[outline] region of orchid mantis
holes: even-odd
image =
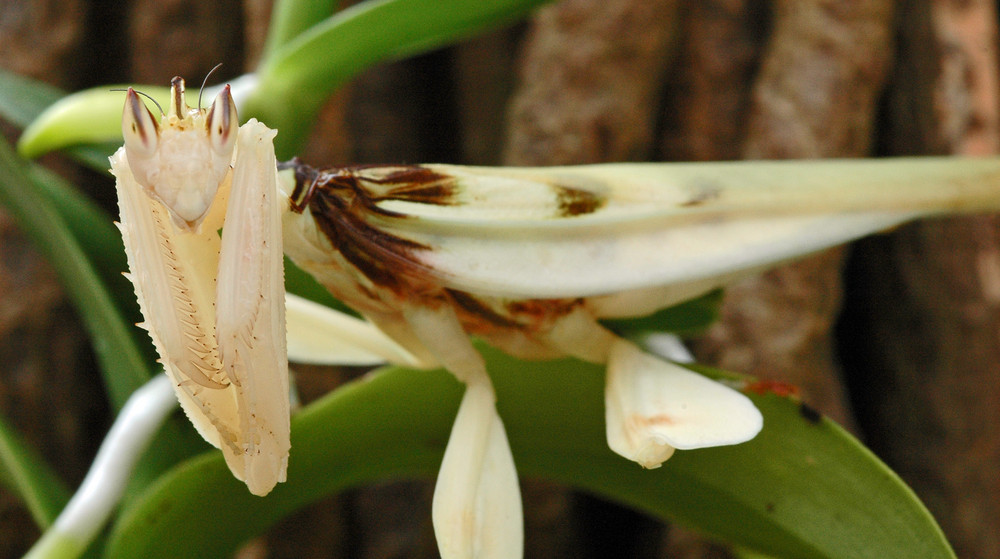
[[[184,409],[202,436],[221,449],[232,472],[260,496],[285,479],[289,452],[288,389],[281,251],[370,321],[348,328],[378,328],[398,344],[385,358],[427,367],[442,366],[467,385],[444,456],[435,491],[433,517],[442,557],[518,557],[521,552],[521,508],[516,471],[485,364],[468,339],[472,334],[520,358],[541,359],[567,355],[607,365],[606,422],[610,449],[647,468],[659,467],[675,451],[746,442],[762,429],[761,415],[741,393],[646,352],[603,327],[598,319],[641,316],[790,259],[933,213],[984,211],[1000,207],[1000,162],[993,160],[927,160],[732,164],[641,164],[525,169],[472,168],[443,165],[363,167],[317,170],[296,160],[277,165],[271,141],[276,132],[252,119],[241,127],[227,87],[207,110],[186,106],[183,80],[174,78],[169,112],[158,122],[132,90],[127,93],[123,122],[125,146],[111,158],[121,204],[121,225],[133,281],[151,335]]]
[[[180,404],[203,438],[221,449],[232,472],[255,494],[264,495],[285,478],[289,444],[289,411],[280,220],[273,172],[251,177],[258,167],[238,164],[267,158],[272,131],[253,121],[239,128],[235,105],[227,87],[207,111],[186,106],[183,79],[173,80],[170,109],[159,124],[132,89],[128,89],[123,124],[124,146],[110,158],[119,198],[120,222],[133,282],[147,328],[168,376],[173,380]],[[221,239],[216,231],[225,225]]]

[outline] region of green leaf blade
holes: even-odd
[[[489,26],[513,20],[541,4],[544,0],[494,0],[487,2],[469,2],[465,0],[369,0],[346,9],[307,30],[280,48],[275,49],[258,70],[259,84],[244,108],[246,113],[281,131],[275,141],[279,158],[288,158],[300,148],[317,111],[333,91],[357,73],[379,62],[409,56],[448,44]]]
[[[69,499],[69,491],[63,482],[35,451],[25,444],[21,438],[4,419],[0,416],[0,478],[5,486],[19,496],[26,506],[38,527],[44,530],[50,526]]]
[[[765,415],[765,429],[755,440],[743,445],[678,453],[659,470],[646,470],[612,453],[606,446],[603,423],[603,371],[598,367],[570,360],[528,364],[487,348],[485,353],[497,388],[499,406],[520,473],[565,482],[688,525],[719,538],[777,557],[849,558],[854,557],[954,557],[930,514],[897,477],[855,440],[827,420],[815,422],[801,414],[798,402],[774,395],[750,395]],[[289,480],[264,499],[253,497],[229,475],[220,456],[213,452],[177,468],[124,515],[112,535],[109,557],[223,556],[294,509],[348,487],[384,479],[432,475],[438,466],[462,389],[446,372],[388,369],[327,396],[294,418]]]
[[[34,158],[51,151],[79,145],[116,143],[121,146],[121,118],[124,97],[120,91],[111,91],[121,86],[103,86],[74,93],[66,96],[53,103],[28,125],[18,142],[18,153],[27,158]],[[169,90],[164,87],[143,87],[143,92],[165,103],[169,98]],[[85,160],[91,165],[99,164],[99,170],[106,171],[109,166],[106,159],[102,161],[91,152],[84,151]],[[107,147],[101,147],[100,153],[106,152]]]
[[[93,340],[97,356],[104,372],[110,396],[116,409],[122,405],[131,393],[148,379],[151,373],[143,352],[139,350],[126,323],[82,248],[62,216],[45,193],[51,191],[51,187],[40,187],[35,183],[45,175],[29,172],[29,163],[19,159],[5,141],[0,141],[0,201],[10,212],[46,258],[52,263],[64,287],[78,309]]]

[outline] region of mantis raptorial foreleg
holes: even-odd
[[[285,476],[289,446],[289,412],[280,221],[272,140],[274,133],[254,120],[239,128],[233,99],[226,87],[208,110],[186,106],[183,79],[174,78],[169,112],[158,122],[129,88],[122,122],[125,145],[111,158],[120,204],[120,225],[131,269],[130,275],[149,331],[167,374],[172,378],[183,409],[206,440],[221,449],[232,472],[256,494],[265,495]]]

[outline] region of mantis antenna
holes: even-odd
[[[224,64],[220,62],[213,67],[205,76],[201,85],[199,92],[197,107],[199,110],[202,109],[202,101],[203,93],[209,78],[215,71]]]
[[[135,90],[137,94],[141,95],[145,97],[151,101],[158,109],[160,111],[161,117],[165,114],[160,104],[151,96],[141,91]],[[115,88],[110,90],[116,92],[126,92],[129,90],[125,88]]]

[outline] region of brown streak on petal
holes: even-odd
[[[318,170],[306,165],[296,158],[279,166],[279,168],[295,168],[296,186],[291,196],[292,208],[299,212],[309,205],[316,183],[334,184],[354,192],[358,200],[373,212],[392,217],[404,217],[406,215],[380,208],[377,203],[394,200],[435,205],[455,205],[455,178],[418,166],[362,165]]]
[[[291,160],[286,162],[280,162],[277,166],[279,171],[291,168],[294,170],[295,186],[289,200],[292,210],[296,213],[302,213],[309,205],[314,194],[314,190],[318,176],[318,172],[313,168],[304,164],[296,157]]]
[[[537,322],[543,319],[549,319],[553,320],[564,315],[568,314],[584,303],[584,299],[579,298],[573,299],[537,299],[515,300],[510,301],[506,305],[508,312],[512,315],[524,317],[531,317],[533,321]]]
[[[400,166],[390,167],[366,166],[364,167],[351,167],[344,170],[357,178],[357,186],[365,190],[374,202],[396,200],[438,205],[452,205],[456,203],[452,198],[455,192],[455,181],[453,177],[441,174],[421,166]]]
[[[412,255],[414,251],[428,248],[418,243],[389,234],[367,222],[366,217],[380,212],[349,171],[340,170],[335,173],[317,172],[299,164],[296,168],[296,188],[292,198],[292,205],[308,206],[321,231],[327,236],[334,248],[362,274],[375,284],[399,292],[407,292],[412,280],[427,276],[426,268]],[[302,195],[301,190],[307,180],[309,185],[306,194]]]
[[[571,217],[583,215],[595,212],[606,204],[607,200],[603,197],[589,191],[581,189],[556,185],[554,187],[559,207],[559,213],[560,217]]]
[[[484,320],[492,325],[504,328],[519,328],[521,325],[510,316],[505,316],[497,312],[471,294],[466,292],[450,289],[446,289],[446,291],[456,305],[476,318]]]

